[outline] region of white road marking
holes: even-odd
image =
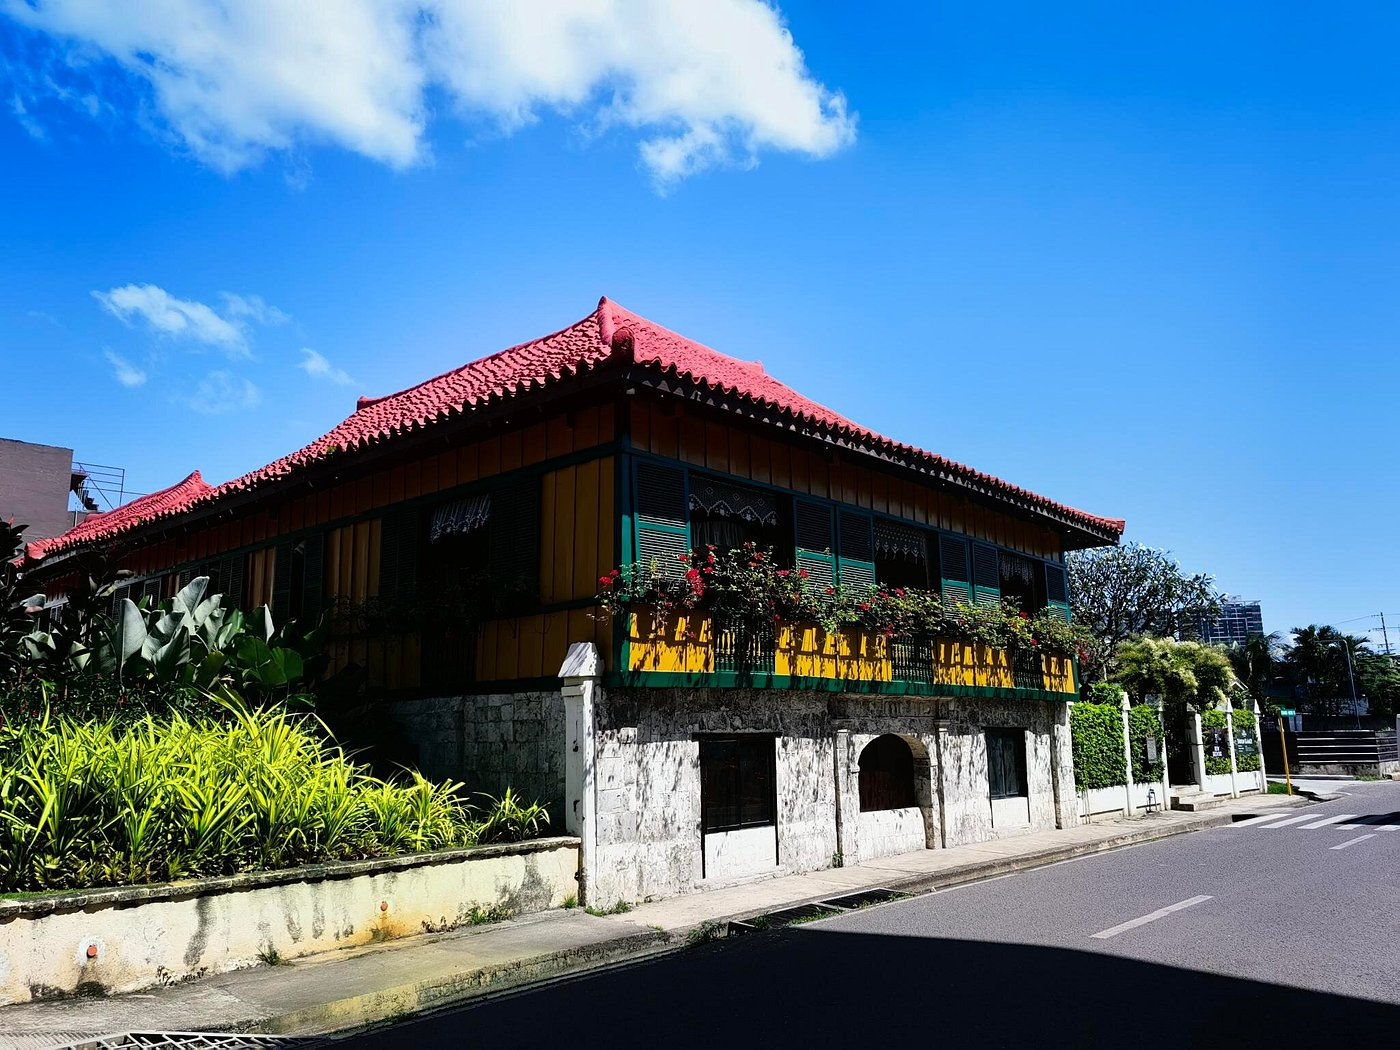
[[[1302,829],[1314,829],[1347,820],[1351,820],[1358,816],[1357,814],[1338,814],[1308,824],[1302,825]]]
[[[1235,828],[1259,825],[1268,822],[1276,821],[1280,818],[1280,814],[1276,812],[1237,821],[1224,826],[1228,828]]]
[[[1099,932],[1092,935],[1091,939],[1109,939],[1127,931],[1158,920],[1167,916],[1174,912],[1188,908],[1212,899],[1211,895],[1199,895],[1177,903],[1173,904]]]
[[[1306,815],[1289,818],[1273,823],[1261,825],[1261,829],[1274,829],[1312,819],[1312,814],[1304,814]]]
[[[1400,830],[1400,825],[1390,824],[1386,824],[1382,825],[1378,825],[1374,826],[1377,831],[1395,831]]]
[[[1333,850],[1339,850],[1344,849],[1363,841],[1377,836],[1373,833],[1371,834],[1365,834],[1329,848]]]

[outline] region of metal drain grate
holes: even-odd
[[[88,1037],[50,1050],[253,1050],[258,1047],[270,1050],[301,1050],[323,1044],[325,1040],[296,1037],[252,1034],[205,1032],[131,1032],[97,1037]]]

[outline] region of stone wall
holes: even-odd
[[[589,903],[599,906],[695,891],[754,876],[747,867],[741,876],[706,870],[701,832],[699,733],[774,733],[777,813],[776,855],[769,876],[830,867],[838,854],[846,864],[889,854],[895,841],[911,846],[953,846],[1077,823],[1064,704],[1042,702],[900,697],[736,689],[599,689],[593,710],[596,842],[589,862]],[[859,810],[858,758],[865,745],[882,734],[896,734],[909,743],[915,759],[915,785],[922,831],[912,817],[864,819]],[[1018,822],[994,821],[988,786],[984,729],[990,727],[1026,729],[1028,801]]]
[[[162,885],[57,893],[0,902],[0,1005],[75,994],[116,994],[245,967],[274,956],[288,959],[395,938],[450,929],[472,922],[473,908],[503,908],[518,914],[559,907],[577,894],[578,840],[554,838],[508,845],[324,865]]]
[[[469,791],[500,795],[507,786],[526,798],[548,804],[556,814],[564,792],[564,710],[559,691],[488,694],[392,701],[388,706],[388,715],[413,752],[405,757],[429,779],[448,778],[464,782]]]

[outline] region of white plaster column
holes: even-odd
[[[1240,794],[1238,784],[1238,770],[1234,734],[1233,703],[1231,699],[1227,697],[1225,710],[1229,760],[1230,760],[1231,794],[1232,798],[1239,798]]]
[[[834,755],[837,848],[841,855],[843,866],[858,863],[860,859],[858,835],[859,815],[858,770],[852,760],[852,747],[849,729],[838,729],[835,734]]]
[[[939,814],[939,844],[941,848],[948,848],[945,778],[946,774],[945,754],[948,718],[937,718],[934,722],[936,777],[934,781],[934,791],[936,795]]]
[[[1193,771],[1196,784],[1200,790],[1205,791],[1206,787],[1205,755],[1203,739],[1201,718],[1199,712],[1191,711],[1188,718],[1188,732],[1190,736],[1189,745],[1192,750],[1192,756],[1195,767]]]
[[[1069,721],[1070,704],[1054,703],[1054,712],[1050,729],[1051,776],[1057,829],[1074,828],[1080,824],[1078,796],[1075,789],[1072,744]]]
[[[1130,705],[1127,693],[1123,690],[1120,694],[1120,706],[1123,731],[1123,744],[1126,762],[1125,769],[1125,794],[1124,815],[1128,817],[1132,816],[1135,810],[1133,802],[1134,782],[1133,760],[1130,727]]]
[[[563,683],[561,691],[565,710],[565,824],[567,829],[580,838],[579,900],[581,904],[591,904],[590,891],[595,881],[597,857],[597,821],[595,763],[595,703],[601,691],[602,660],[596,646],[590,642],[572,643],[559,673]]]

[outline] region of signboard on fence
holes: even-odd
[[[1237,758],[1253,757],[1258,753],[1256,737],[1253,732],[1246,730],[1238,730],[1235,736],[1235,749]]]
[[[1204,727],[1203,732],[1203,742],[1206,758],[1228,758],[1228,737],[1224,728]]]

